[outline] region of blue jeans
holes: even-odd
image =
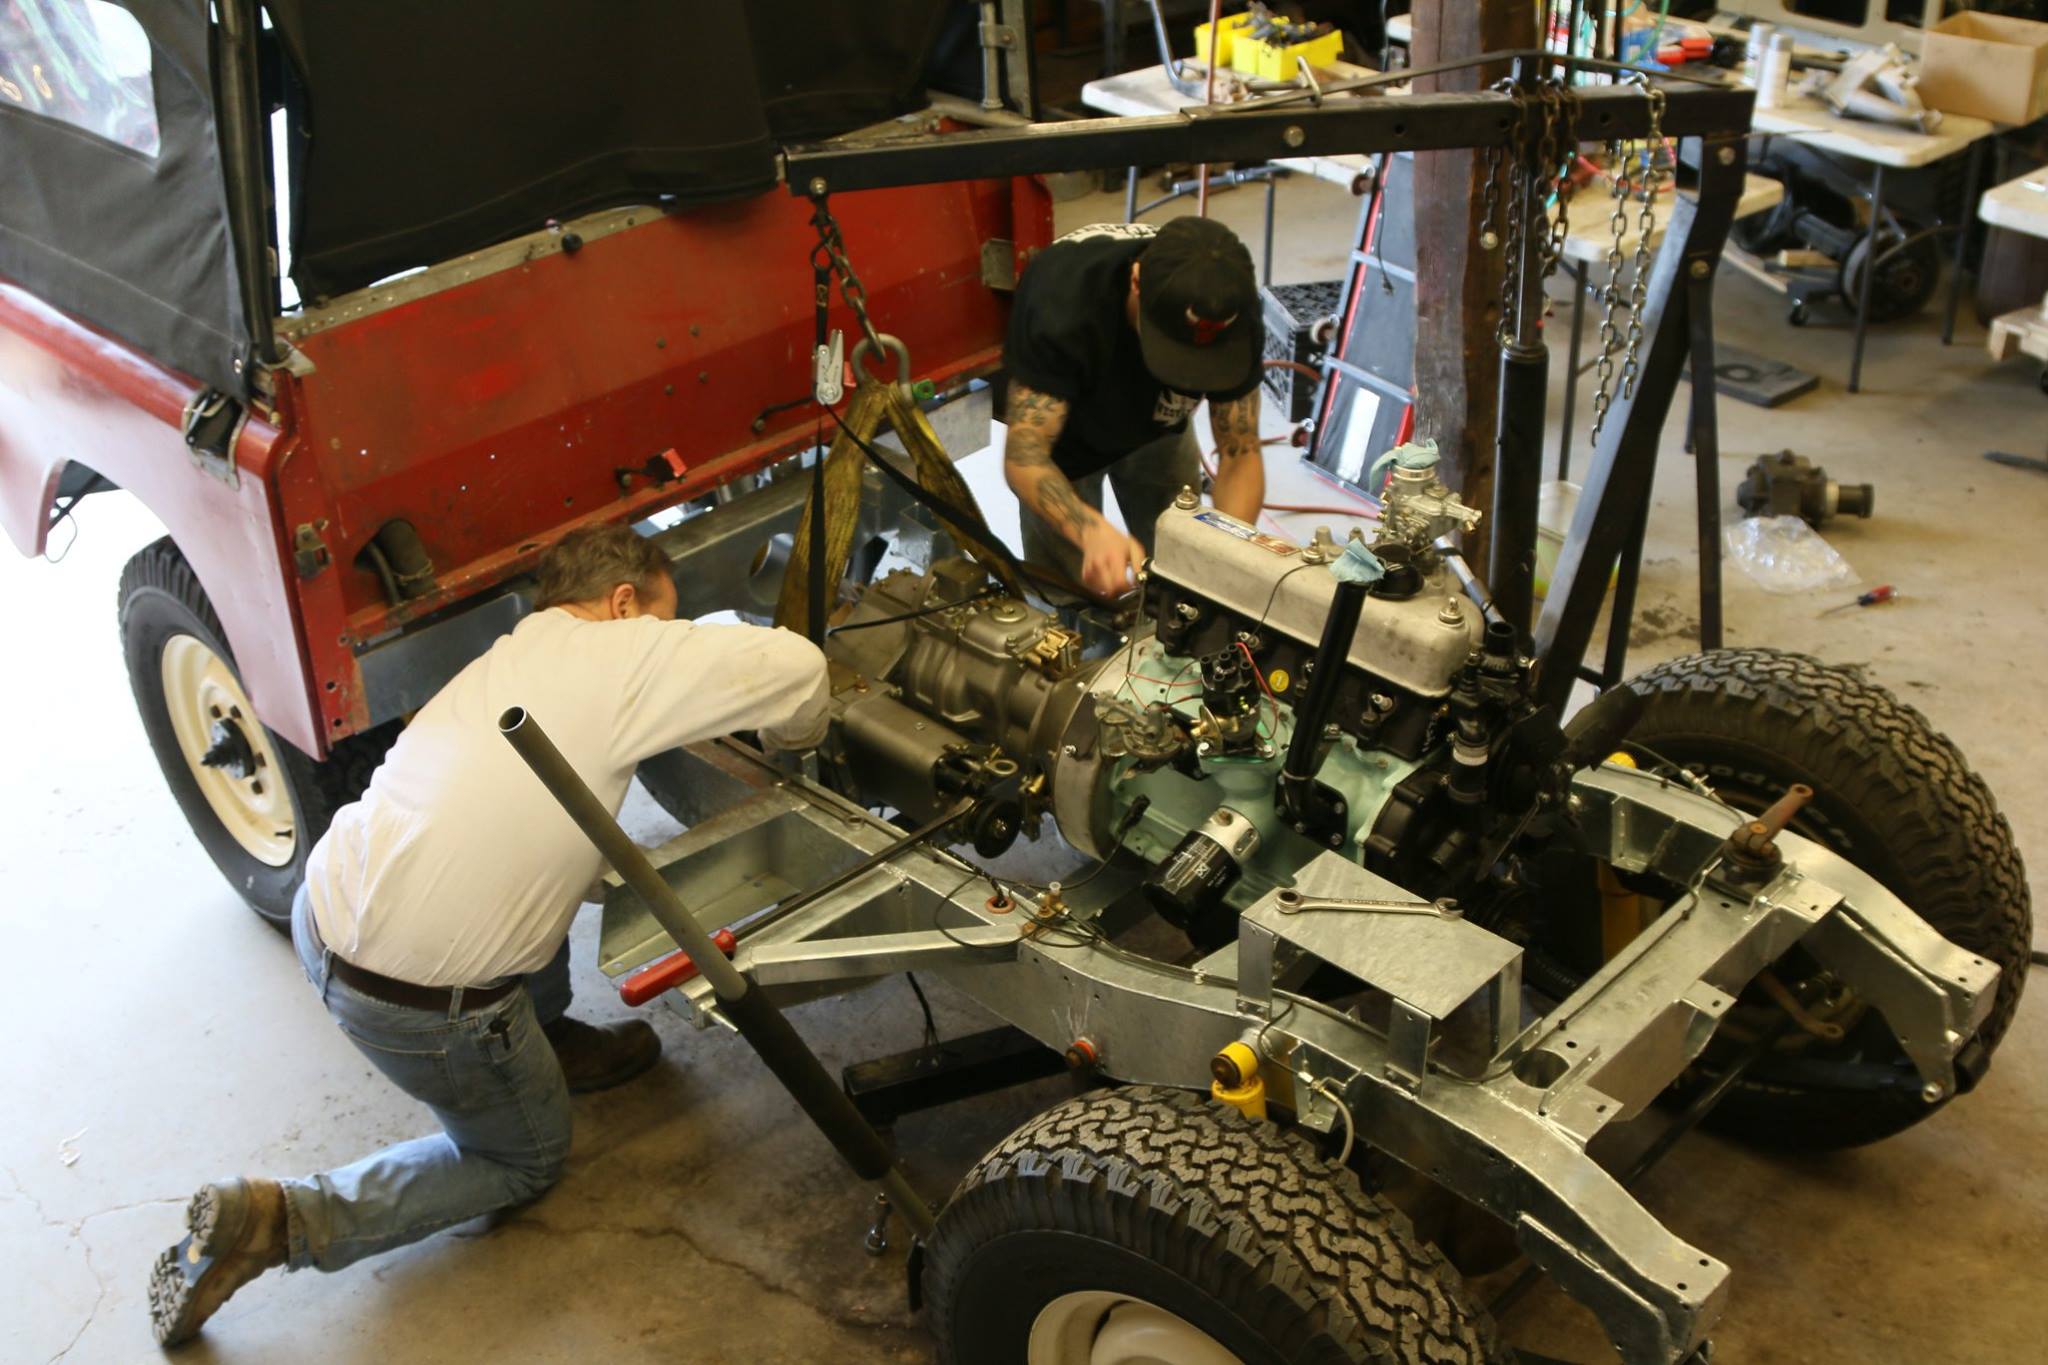
[[[289,1236],[288,1267],[332,1271],[492,1211],[533,1199],[553,1185],[563,1170],[570,1146],[571,1108],[563,1072],[542,1029],[565,1010],[570,996],[567,942],[547,966],[526,979],[526,986],[482,1008],[465,1009],[458,995],[447,1012],[387,1005],[329,976],[328,958],[313,929],[309,901],[302,887],[293,906],[293,941],[308,977],[341,1030],[367,1059],[400,1089],[432,1110],[445,1132],[400,1143],[341,1168],[283,1183]]]

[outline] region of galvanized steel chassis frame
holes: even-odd
[[[1752,976],[1796,943],[1851,984],[1898,1033],[1932,1103],[1954,1092],[1953,1058],[1989,1010],[1997,969],[1947,942],[1869,877],[1818,846],[1784,834],[1785,869],[1758,889],[1720,878],[1717,853],[1738,817],[1713,799],[1647,774],[1606,766],[1576,779],[1577,840],[1592,855],[1694,890],[1573,994],[1542,1018],[1524,1019],[1518,947],[1471,924],[1394,906],[1413,898],[1352,862],[1325,854],[1242,916],[1238,941],[1187,969],[1037,922],[1040,899],[993,905],[974,866],[934,846],[914,847],[742,942],[735,963],[783,1003],[845,991],[899,970],[933,972],[1051,1048],[1090,1039],[1104,1074],[1120,1081],[1206,1088],[1211,1056],[1236,1039],[1257,1040],[1282,1101],[1312,1130],[1354,1124],[1358,1137],[1504,1220],[1531,1261],[1596,1314],[1629,1365],[1669,1365],[1697,1357],[1726,1299],[1728,1268],[1664,1228],[1585,1147],[1606,1125],[1638,1115],[1698,1055]],[[1285,153],[1492,145],[1506,140],[1511,102],[1494,93],[1343,102],[965,133],[934,140],[798,148],[785,158],[791,192],[847,191],[915,181],[1177,160],[1242,160]],[[1651,286],[1641,377],[1604,424],[1583,503],[1535,640],[1546,688],[1559,697],[1577,675],[1607,581],[1647,500],[1658,437],[1688,346],[1687,308],[1702,309],[1741,182],[1749,97],[1728,91],[1673,90],[1664,128],[1698,142],[1699,196],[1676,199]],[[651,855],[707,929],[732,923],[889,846],[901,832],[862,807],[730,740],[686,752],[687,831]],[[1513,579],[1533,544],[1533,481],[1540,459],[1541,410],[1503,416],[1500,483],[1530,505],[1496,517],[1493,556]],[[615,885],[606,903],[602,965],[617,975],[673,947],[631,891]],[[1334,1011],[1291,990],[1309,959],[1327,960],[1378,990],[1385,1009],[1370,1020]],[[1646,111],[1639,93],[1619,87],[1587,91],[1587,136],[1640,136]],[[1114,862],[1069,905],[1085,921],[1130,885],[1130,871]],[[718,1021],[716,1002],[700,980],[669,999],[706,1025]],[[1527,595],[1509,593],[1510,618],[1527,631]]]
[[[1585,1147],[1607,1125],[1636,1116],[1697,1056],[1751,977],[1797,943],[1885,1014],[1919,1071],[1930,1102],[1954,1092],[1953,1056],[1989,1011],[1997,969],[1946,941],[1872,879],[1824,849],[1786,833],[1787,867],[1754,893],[1720,882],[1710,871],[1738,818],[1727,806],[1658,777],[1610,766],[1582,774],[1576,785],[1582,847],[1618,867],[1698,889],[1547,1015],[1521,1018],[1520,949],[1463,921],[1375,907],[1414,898],[1350,861],[1325,853],[1301,872],[1293,906],[1273,892],[1244,915],[1238,940],[1187,970],[1036,924],[1039,898],[1019,895],[1001,912],[972,865],[941,849],[917,846],[742,943],[734,962],[782,1004],[845,991],[909,969],[936,975],[1052,1049],[1088,1038],[1104,1074],[1124,1082],[1205,1088],[1211,1057],[1231,1041],[1256,1038],[1279,1094],[1313,1130],[1355,1123],[1358,1137],[1507,1222],[1528,1258],[1596,1314],[1629,1365],[1671,1365],[1695,1354],[1724,1306],[1728,1267],[1666,1230]],[[650,855],[709,930],[765,908],[899,839],[897,827],[742,745],[724,740],[688,751],[689,828]],[[618,975],[674,947],[630,889],[615,885],[606,900],[602,967]],[[1387,994],[1390,1015],[1376,1024],[1330,1010],[1286,988],[1309,957],[1328,961]],[[1130,884],[1130,873],[1115,865],[1073,898],[1072,915],[1088,919]],[[670,999],[705,1024],[716,1020],[716,1002],[700,980]]]

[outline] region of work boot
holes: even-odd
[[[236,1290],[266,1270],[286,1262],[288,1242],[284,1193],[275,1180],[241,1178],[204,1185],[193,1197],[186,1209],[187,1237],[158,1257],[149,1284],[149,1309],[155,1337],[161,1346],[170,1347],[189,1341]]]
[[[648,1070],[660,1056],[661,1042],[655,1030],[642,1019],[599,1026],[564,1016],[545,1026],[543,1030],[555,1052],[571,1093],[588,1093],[616,1087]]]

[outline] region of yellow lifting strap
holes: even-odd
[[[842,419],[844,425],[830,446],[824,472],[826,569],[825,582],[835,588],[846,574],[862,500],[864,455],[853,435],[871,444],[885,422],[911,457],[917,482],[950,506],[972,514],[977,524],[963,529],[940,517],[941,527],[1013,596],[1023,596],[1023,587],[1008,565],[982,551],[978,537],[991,538],[975,498],[918,406],[897,384],[865,382],[858,385]],[[800,517],[779,595],[774,623],[801,634],[809,634],[809,570],[812,518],[818,514],[815,488]]]

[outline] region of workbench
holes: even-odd
[[[1357,154],[1273,158],[1264,166],[1211,174],[1212,183],[1241,184],[1263,181],[1266,193],[1260,282],[1271,285],[1275,191],[1278,180],[1296,172],[1335,185],[1361,196],[1369,186],[1374,158]],[[1164,66],[1158,65],[1091,81],[1082,86],[1082,102],[1091,108],[1120,117],[1156,116],[1202,105],[1202,100],[1176,89]],[[1137,201],[1140,168],[1133,166],[1127,170],[1125,222],[1135,221],[1149,211],[1190,192],[1185,185],[1174,185],[1167,194],[1142,206]],[[1399,97],[1409,88],[1403,83],[1374,98]],[[1346,66],[1345,75],[1370,75],[1369,69]],[[1185,70],[1198,71],[1201,63],[1191,60],[1180,63]],[[1340,95],[1331,98],[1358,98]]]
[[[2048,166],[2042,166],[1985,192],[1978,205],[1979,216],[1990,225],[2048,240]],[[1994,360],[2004,360],[2016,350],[2043,361],[2041,385],[2048,392],[2048,294],[2039,305],[2014,310],[1992,321],[1986,345]]]
[[[1975,200],[1984,143],[1997,129],[1990,121],[1957,114],[1944,114],[1937,130],[1927,134],[1912,129],[1838,116],[1806,97],[1788,96],[1787,101],[1768,108],[1759,105],[1753,113],[1752,128],[1767,140],[1780,136],[1870,166],[1870,221],[1874,228],[1882,217],[1886,171],[1921,168],[1963,153],[1968,155],[1963,203]],[[1857,294],[1848,392],[1858,392],[1866,335],[1871,280],[1877,273],[1872,259],[1862,272]],[[1957,230],[1942,337],[1944,346],[1952,341],[1968,233]]]

